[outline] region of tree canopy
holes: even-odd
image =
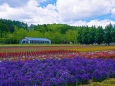
[[[115,25],[110,24],[108,25],[104,28],[101,26],[97,27],[93,26],[92,27],[84,26],[72,26],[64,24],[53,24],[33,25],[33,24],[29,26],[25,23],[19,21],[15,21],[3,19],[0,19],[0,43],[4,43],[13,44],[19,43],[21,39],[23,39],[25,37],[30,37],[43,38],[47,38],[51,40],[53,44],[54,43],[58,43],[59,44],[64,43],[68,43],[72,42],[73,43],[88,44],[92,44],[96,43],[98,44],[105,43],[109,45],[111,42],[115,42]]]

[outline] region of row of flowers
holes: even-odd
[[[1,58],[1,60],[8,60],[12,61],[19,60],[26,61],[32,59],[42,60],[45,59],[56,59],[69,58],[73,58],[77,56],[79,57],[86,58],[90,58],[88,59],[93,58],[101,58],[106,59],[104,58],[109,59],[110,58],[115,59],[115,50],[111,50],[101,51],[84,52],[72,51],[63,50],[60,50],[56,51],[47,51],[33,52],[26,52],[22,53],[24,52],[16,53],[9,53],[9,55],[7,54],[6,56],[2,54],[0,54],[0,55],[5,57]]]
[[[27,57],[36,57],[40,56],[40,57],[45,55],[49,57],[49,55],[55,55],[53,56],[58,55],[69,54],[74,53],[78,56],[80,56],[84,57],[84,53],[79,53],[82,52],[86,52],[85,54],[85,58],[86,56],[88,57],[92,57],[92,53],[91,51],[99,51],[101,52],[103,54],[101,56],[108,57],[106,56],[110,57],[112,56],[113,58],[114,54],[112,54],[114,52],[115,48],[114,46],[110,46],[106,47],[107,46],[100,47],[96,47],[80,46],[76,49],[75,48],[77,47],[73,46],[67,46],[67,50],[66,48],[63,48],[66,46],[62,46],[58,48],[57,46],[51,46],[51,49],[48,45],[47,47],[41,46],[43,47],[31,47],[33,48],[25,47],[19,48],[15,47],[13,48],[9,47],[11,48],[5,47],[7,48],[0,48],[0,57],[1,59],[6,58],[24,57],[22,56]],[[94,53],[93,55],[96,55],[93,57],[100,57],[100,54],[99,52],[98,53]],[[100,51],[103,51],[104,50],[110,50],[113,52],[111,53],[107,52],[103,52]],[[68,49],[71,48],[74,47],[74,49]],[[40,48],[44,48],[46,50],[44,50]]]
[[[77,51],[85,52],[92,51],[98,51],[111,50],[115,50],[115,46],[105,46],[103,47],[92,47],[80,48],[74,49],[70,49],[68,50]]]
[[[42,61],[37,60],[19,61],[21,60],[15,61],[4,61],[0,62],[0,86],[57,86],[74,86],[80,84],[88,84],[90,79],[94,81],[101,81],[108,78],[115,78],[115,59],[99,59],[101,58],[96,59],[92,59],[77,57],[72,58],[74,59],[70,58],[64,58],[60,60],[58,59],[40,60]]]
[[[76,45],[72,45],[70,46],[21,46],[17,47],[19,46],[15,47],[0,47],[0,53],[4,53],[5,51],[5,53],[14,52],[23,52],[36,51],[45,51],[58,50],[66,50],[71,49],[69,50],[73,49],[72,50],[78,49],[84,48],[82,49],[87,48],[98,48],[99,51],[101,47],[102,48],[107,48],[104,46],[93,46],[89,45],[91,46],[87,45],[78,45],[74,46]],[[115,47],[113,47],[114,48],[115,50]],[[108,48],[109,50],[109,47]],[[80,51],[81,50],[79,50],[79,51]]]

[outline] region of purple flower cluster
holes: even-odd
[[[65,58],[60,60],[56,59],[44,60],[40,61],[36,60],[30,60],[23,62],[25,61],[4,61],[0,62],[0,86],[68,86],[72,85],[74,86],[77,84],[85,84],[89,82],[89,79],[93,79],[93,81],[101,81],[107,78],[114,77],[115,77],[115,59],[90,59],[84,58],[76,57],[72,59],[70,58]]]

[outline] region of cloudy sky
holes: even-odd
[[[0,0],[0,18],[16,20],[22,21],[29,24],[49,24],[56,23],[67,24],[77,26],[86,25],[90,26],[94,25],[98,26],[100,25],[104,26],[110,23],[115,24],[115,0]]]

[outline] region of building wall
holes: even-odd
[[[51,41],[50,40],[48,41],[34,40],[30,40],[25,38],[26,39],[22,39],[20,43],[23,44],[51,44]],[[24,41],[27,41],[29,43],[24,43]]]

